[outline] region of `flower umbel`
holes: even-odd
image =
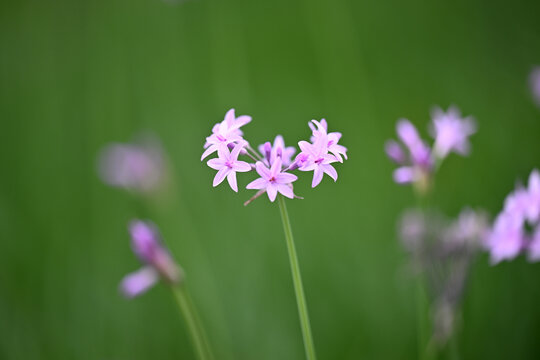
[[[289,198],[295,198],[292,183],[299,178],[290,172],[297,170],[314,172],[312,187],[319,185],[325,172],[336,182],[338,176],[337,171],[331,164],[344,161],[347,157],[347,149],[338,143],[342,135],[337,132],[328,132],[328,124],[323,118],[320,122],[312,119],[308,124],[312,131],[311,142],[301,140],[298,144],[301,150],[293,161],[293,157],[296,152],[296,148],[286,146],[282,135],[276,136],[273,143],[267,142],[257,147],[260,154],[255,151],[243,137],[240,127],[251,121],[251,117],[245,116],[235,117],[233,108],[227,112],[224,120],[213,127],[212,134],[208,137],[204,146],[205,150],[202,159],[217,151],[219,157],[207,161],[208,166],[218,171],[214,178],[213,186],[217,186],[227,177],[229,184],[234,191],[238,191],[236,173],[254,170],[260,177],[247,185],[247,189],[259,190],[255,196],[245,204],[266,192],[270,201],[274,202],[278,193]],[[239,156],[244,156],[247,161],[238,160]]]

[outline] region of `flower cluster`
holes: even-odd
[[[437,107],[432,113],[432,123],[430,127],[430,133],[435,140],[432,148],[421,138],[415,126],[407,119],[399,120],[396,128],[398,137],[402,144],[392,140],[386,141],[385,148],[387,156],[399,166],[393,173],[394,182],[401,184],[413,183],[425,190],[433,173],[450,152],[455,152],[462,155],[468,155],[470,148],[468,137],[477,131],[474,120],[470,117],[462,118],[458,109],[451,106],[446,113]]]
[[[414,210],[406,211],[403,215],[398,229],[402,243],[411,256],[413,265],[416,271],[424,273],[430,298],[433,327],[432,340],[439,346],[444,346],[451,336],[456,326],[457,312],[463,299],[470,266],[476,255],[482,250],[482,246],[488,234],[489,225],[487,217],[484,213],[465,208],[456,220],[450,221],[437,213]]]
[[[524,187],[520,186],[506,197],[503,210],[496,218],[490,235],[486,244],[491,257],[491,262],[495,264],[503,260],[509,260],[514,258],[524,251],[528,253],[528,257],[530,261],[536,261],[540,260],[540,172],[535,170],[529,175],[528,187]]]
[[[158,230],[152,223],[139,220],[133,220],[129,226],[129,230],[132,241],[132,249],[137,256],[144,265],[141,269],[133,273],[127,275],[121,282],[120,289],[125,296],[131,298],[143,293],[155,284],[161,278],[170,283],[175,284],[181,281],[183,277],[183,273],[180,267],[175,263],[170,254],[163,246]]]
[[[238,192],[236,173],[254,171],[260,176],[245,187],[258,191],[252,199],[256,198],[266,192],[269,198],[273,203],[279,193],[288,198],[295,198],[292,183],[299,178],[290,172],[297,170],[302,171],[313,171],[312,187],[319,185],[325,173],[336,182],[338,176],[337,171],[332,164],[347,159],[347,149],[338,143],[341,137],[341,133],[335,132],[328,132],[328,126],[326,120],[317,121],[313,119],[309,124],[312,134],[310,141],[299,141],[300,153],[293,159],[296,149],[292,147],[287,147],[281,135],[276,136],[273,143],[267,142],[257,147],[259,152],[255,151],[243,137],[242,127],[251,121],[251,117],[245,115],[236,117],[234,108],[227,112],[223,121],[214,125],[211,136],[207,137],[201,160],[216,152],[218,157],[207,161],[208,166],[217,171],[213,181],[214,188],[226,179],[233,191]],[[244,156],[244,160],[239,160],[240,156]]]

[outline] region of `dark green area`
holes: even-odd
[[[414,359],[416,355],[414,284],[406,269],[407,260],[395,237],[398,213],[415,202],[411,191],[391,182],[392,164],[384,157],[383,142],[393,135],[396,118],[407,117],[425,131],[431,106],[455,104],[478,119],[479,131],[473,138],[473,154],[467,159],[452,154],[437,176],[435,204],[452,217],[465,205],[485,208],[494,216],[517,179],[525,179],[533,167],[539,167],[540,112],[529,95],[527,77],[534,64],[540,64],[540,7],[538,1],[513,1],[199,0],[171,3],[157,0],[3,1],[0,7],[0,359],[192,359],[192,351],[170,292],[161,286],[130,302],[120,297],[116,288],[123,275],[139,266],[129,247],[126,223],[137,214],[131,194],[102,185],[96,174],[96,153],[110,141],[128,141],[142,129],[158,133],[170,157],[175,183],[166,201],[152,204],[149,211],[188,277],[188,283],[220,359],[303,359],[303,349],[285,244],[277,206],[262,198],[246,208],[241,205],[253,193],[242,189],[237,195],[225,186],[211,187],[214,172],[199,161],[204,138],[230,107],[255,119],[244,130],[251,143],[261,143],[281,133],[290,144],[309,137],[308,120],[327,117],[331,129],[343,132],[343,144],[349,147],[349,161],[338,167],[339,179],[335,185],[328,177],[313,191],[307,173],[295,188],[306,199],[287,202],[296,240],[319,359]],[[464,307],[464,322],[459,341],[464,359],[537,359],[540,355],[540,264],[528,264],[522,259],[491,268],[485,255],[475,265]],[[245,186],[251,176],[241,176],[238,185]]]

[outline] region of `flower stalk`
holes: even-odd
[[[187,329],[191,339],[196,355],[199,360],[212,360],[213,356],[210,345],[205,334],[202,324],[187,290],[184,284],[181,284],[171,287],[174,297],[186,324]]]
[[[292,230],[289,219],[284,197],[282,196],[278,196],[278,202],[284,231],[286,240],[294,286],[302,332],[306,356],[307,360],[316,360],[316,355],[311,330],[307,306],[303,288],[299,264],[296,252]]]

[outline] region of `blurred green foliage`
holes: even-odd
[[[465,205],[485,208],[493,215],[501,208],[504,196],[539,163],[540,111],[531,100],[526,79],[533,65],[540,63],[540,7],[538,1],[404,1],[305,0],[301,1],[195,0],[168,2],[157,0],[116,0],[70,1],[4,0],[0,5],[0,210],[0,359],[192,359],[192,350],[169,291],[161,286],[130,302],[120,297],[116,288],[123,275],[139,266],[128,245],[127,222],[137,214],[131,194],[102,185],[96,174],[96,155],[101,147],[111,141],[128,141],[141,130],[151,130],[160,136],[173,166],[174,189],[163,202],[151,202],[147,215],[159,225],[168,245],[188,274],[188,283],[220,359],[301,359],[304,355],[286,250],[277,207],[262,198],[245,209],[241,204],[253,194],[242,189],[237,195],[225,186],[211,188],[213,171],[199,161],[204,138],[230,107],[255,119],[244,129],[250,142],[261,143],[281,133],[290,145],[309,136],[307,121],[327,117],[331,129],[341,131],[351,159],[338,168],[340,179],[334,185],[328,178],[314,191],[306,174],[295,189],[305,200],[288,201],[296,239],[319,359],[404,359],[416,357],[414,286],[395,234],[396,217],[415,201],[409,188],[395,186],[390,179],[393,167],[382,152],[384,140],[394,136],[394,124],[398,117],[407,117],[425,131],[431,106],[455,104],[478,120],[480,130],[473,138],[473,153],[469,158],[451,157],[438,174],[434,201],[446,214],[454,216]],[[540,265],[518,260],[491,268],[485,255],[475,264],[463,310],[463,326],[458,339],[464,359],[536,359],[540,354]]]

